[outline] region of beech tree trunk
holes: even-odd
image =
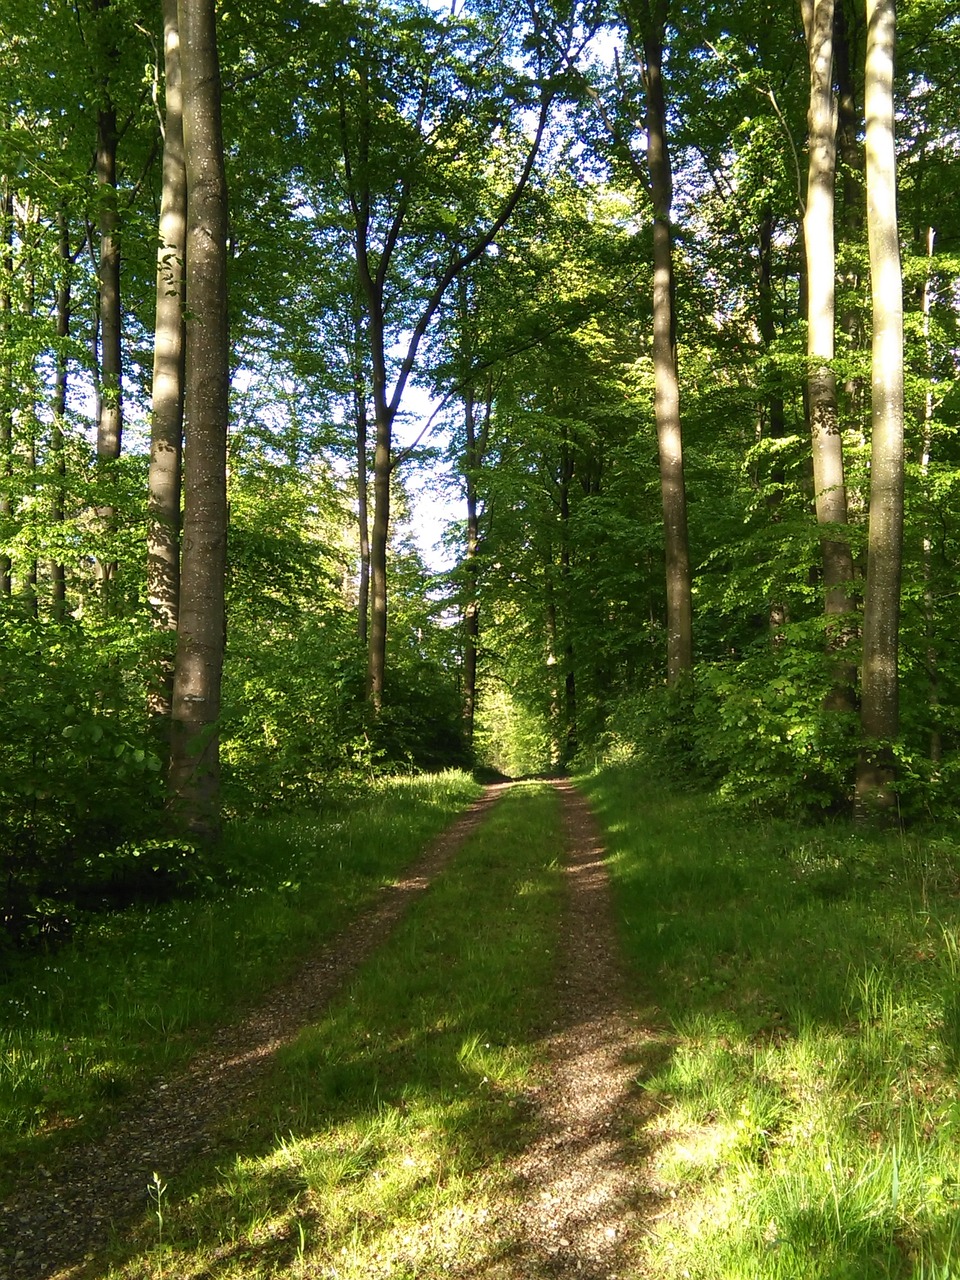
[[[893,0],[867,0],[867,38],[865,91],[867,194],[867,214],[873,313],[871,484],[866,594],[864,607],[861,724],[864,741],[857,772],[857,800],[860,811],[889,810],[895,805],[893,760],[890,744],[899,732],[898,659],[904,487],[903,309],[896,194],[893,81],[895,38],[895,6]]]
[[[182,825],[202,839],[214,839],[219,831],[219,754],[218,727],[225,634],[224,581],[227,525],[226,468],[229,372],[226,265],[227,209],[220,103],[220,80],[214,0],[180,0],[178,11],[182,69],[184,148],[188,198],[186,253],[186,292],[184,518],[179,624],[174,678],[169,786],[172,806]]]
[[[175,634],[178,622],[180,577],[180,526],[184,377],[184,276],[187,200],[187,184],[183,150],[182,96],[177,0],[162,0],[165,61],[165,117],[157,273],[156,319],[153,373],[147,545],[147,596],[159,629]],[[169,717],[172,697],[172,665],[165,662],[159,685],[151,697],[151,709],[158,715]]]
[[[647,154],[653,210],[653,356],[655,383],[655,412],[658,441],[666,565],[667,641],[667,683],[674,686],[693,666],[692,597],[676,349],[671,214],[673,184],[668,142],[662,71],[664,33],[669,0],[659,0],[652,12],[649,3],[642,4],[647,120]]]
[[[815,508],[818,525],[826,526],[821,540],[827,619],[841,617],[852,610],[850,587],[853,577],[853,560],[848,542],[833,531],[848,522],[842,442],[838,419],[836,375],[830,365],[835,356],[835,238],[834,233],[837,115],[833,92],[833,56],[834,0],[801,0],[809,63],[810,92],[808,118],[809,150],[807,198],[803,225],[807,276],[807,408],[812,446]],[[852,668],[842,663],[835,669],[835,686],[826,703],[833,710],[853,710]],[[833,649],[842,648],[844,635],[836,624],[829,631],[828,645]]]

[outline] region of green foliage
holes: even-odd
[[[162,795],[161,754],[144,730],[145,691],[142,674],[153,652],[153,636],[145,619],[138,626],[108,621],[87,626],[72,620],[62,624],[42,622],[9,608],[0,612],[0,684],[4,708],[4,765],[0,778],[0,853],[4,891],[3,916],[9,933],[17,938],[60,927],[77,895],[89,895],[115,878],[119,867],[112,849],[142,838],[156,828]]]

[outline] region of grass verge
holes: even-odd
[[[36,1160],[49,1159],[59,1143],[89,1132],[108,1116],[111,1104],[183,1061],[213,1026],[290,973],[304,953],[330,936],[390,880],[480,791],[468,774],[455,773],[384,780],[360,797],[327,811],[239,824],[228,831],[220,857],[228,887],[210,889],[198,898],[86,919],[69,945],[51,953],[22,957],[0,989],[0,1195],[10,1191],[15,1176]]]
[[[868,836],[844,826],[811,828],[730,818],[700,795],[672,794],[637,765],[605,769],[584,784],[606,829],[624,940],[636,977],[638,997],[658,1008],[673,1052],[644,1086],[659,1105],[640,1143],[650,1157],[663,1208],[652,1225],[646,1260],[649,1275],[709,1280],[954,1280],[960,1273],[960,845],[951,840]]]
[[[538,1070],[538,1042],[549,1020],[561,890],[559,809],[557,793],[541,783],[513,788],[326,1016],[282,1052],[271,1075],[222,1137],[221,1154],[189,1170],[162,1170],[141,1229],[115,1245],[113,1269],[88,1271],[90,1277],[216,1276],[221,1280],[311,1276],[355,1280],[380,1277],[440,1276],[469,1262],[478,1269],[499,1250],[490,1217],[494,1195],[507,1181],[506,1162],[529,1135],[530,1112],[525,1093]]]

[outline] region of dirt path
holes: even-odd
[[[482,797],[433,843],[402,880],[382,890],[373,906],[242,1021],[224,1028],[182,1075],[160,1084],[123,1111],[117,1123],[101,1141],[72,1151],[55,1170],[37,1175],[0,1209],[0,1275],[5,1280],[44,1280],[69,1275],[72,1268],[103,1243],[110,1230],[146,1207],[146,1188],[153,1170],[179,1167],[211,1146],[214,1126],[252,1093],[257,1078],[275,1053],[315,1017],[363,961],[379,946],[414,900],[425,889],[487,815],[505,786],[489,786]]]
[[[500,1226],[516,1242],[500,1261],[482,1271],[488,1279],[533,1280],[542,1277],[612,1280],[624,1276],[643,1223],[656,1204],[654,1193],[639,1182],[636,1136],[650,1107],[636,1083],[659,1052],[659,1038],[644,1031],[628,1007],[600,831],[586,801],[568,782],[554,783],[561,794],[566,847],[567,902],[563,924],[556,1027],[548,1042],[549,1077],[537,1102],[541,1136],[516,1161],[514,1172],[524,1191],[521,1205],[508,1213],[515,1219]]]

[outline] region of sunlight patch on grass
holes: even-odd
[[[648,1152],[663,1211],[654,1215],[645,1257],[649,1273],[665,1280],[695,1275],[700,1280],[923,1280],[960,1274],[960,1048],[958,846],[948,838],[870,836],[841,825],[805,828],[782,822],[732,820],[707,797],[670,793],[635,766],[604,771],[586,783],[610,837],[610,865],[639,1002],[671,1027],[673,1054],[641,1084],[656,1105],[637,1145]]]
[[[289,974],[306,951],[328,938],[384,884],[394,879],[436,833],[481,790],[466,773],[453,773],[382,780],[366,796],[332,806],[325,814],[292,815],[240,824],[228,831],[221,854],[223,883],[198,899],[137,908],[87,919],[71,943],[53,954],[18,957],[0,988],[0,1193],[7,1191],[29,1161],[49,1158],[50,1145],[94,1126],[112,1103],[185,1059],[210,1027]]]

